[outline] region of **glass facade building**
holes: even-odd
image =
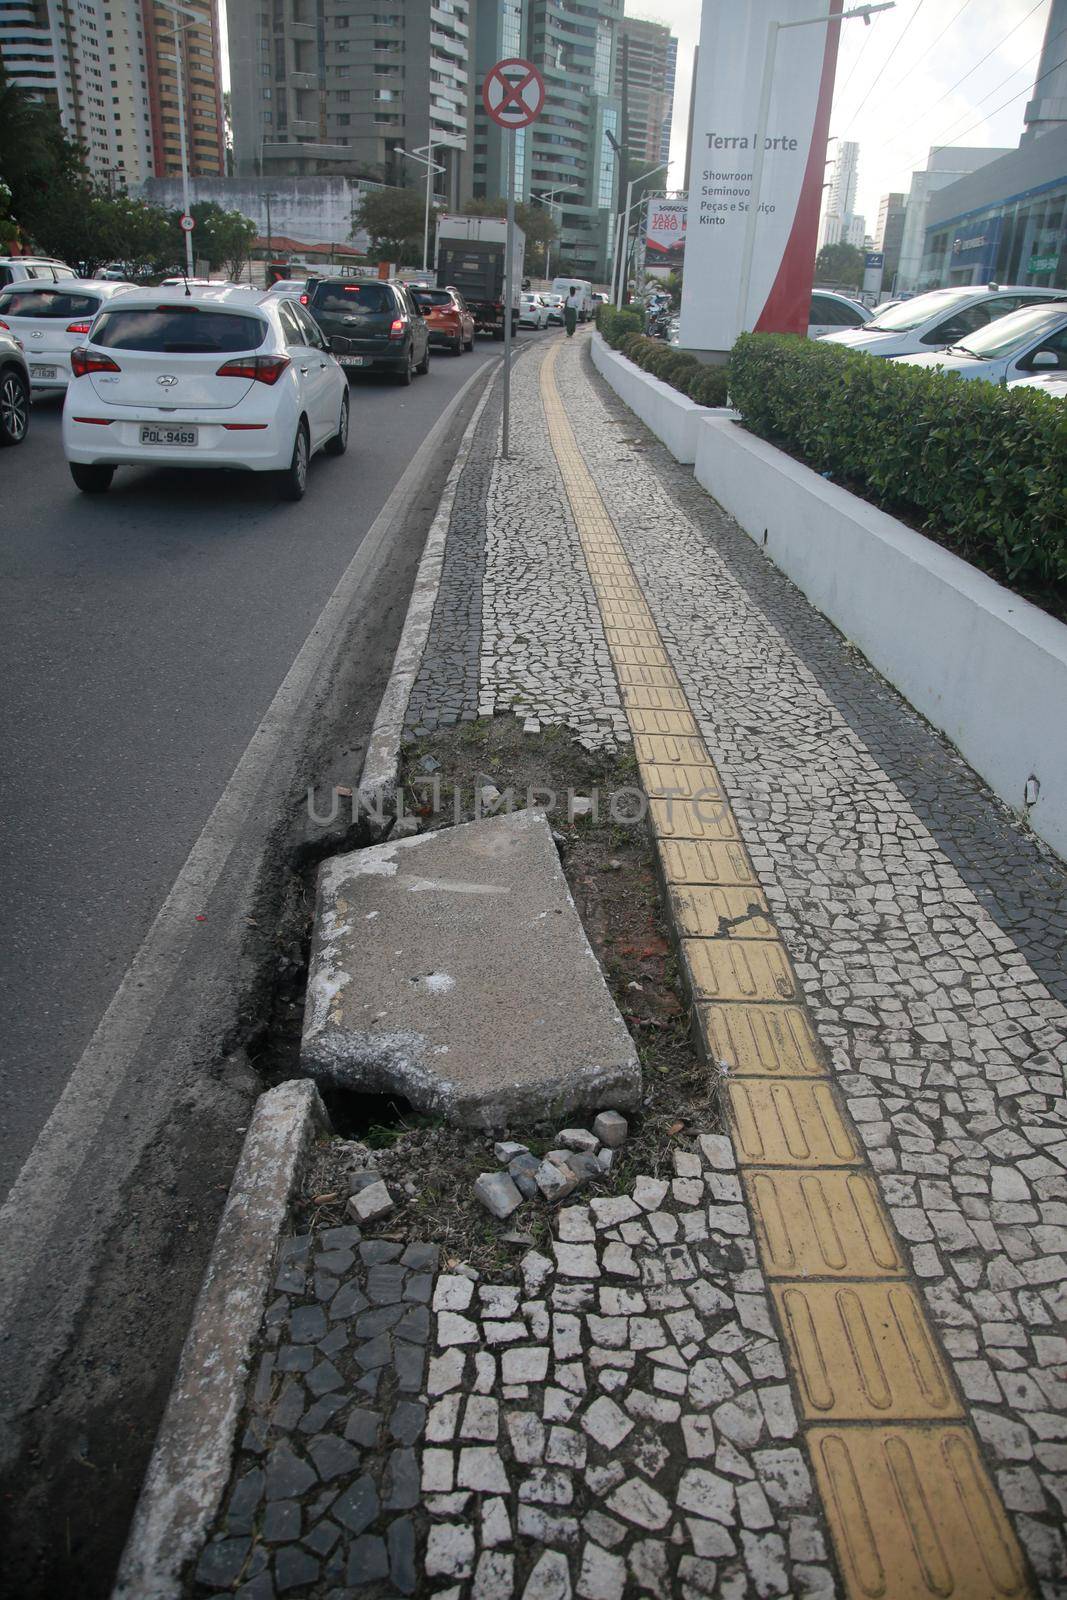
[[[918,289],[992,282],[1062,289],[1067,288],[1067,125],[1049,131],[932,196],[928,206],[924,252]]]

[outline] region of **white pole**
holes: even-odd
[[[621,242],[618,283],[615,299],[616,308],[621,308],[622,304],[627,270],[627,262],[630,218],[633,190],[636,183],[640,178],[630,181],[627,188],[626,205],[622,219]]]
[[[613,253],[609,286],[609,299],[613,306],[615,302],[615,289],[618,271],[619,242],[622,218],[621,213],[616,213],[615,219]]]
[[[750,297],[750,283],[763,172],[767,131],[779,25],[777,21],[768,22],[767,38],[757,124],[750,207],[746,220],[740,275],[737,319],[739,332],[748,331],[748,317]]]
[[[510,418],[510,382],[512,339],[512,317],[515,209],[514,201],[515,179],[515,130],[507,130],[508,148],[508,177],[506,223],[504,302],[504,363],[503,386],[502,441],[502,459],[509,460]]]
[[[181,34],[184,30],[176,29],[173,41],[174,46],[177,81],[180,143],[180,153],[182,172],[183,200],[183,214],[188,216],[190,212],[188,155],[181,41]],[[193,242],[191,231],[185,231],[187,276],[192,277],[194,273]]]
[[[424,222],[424,231],[422,269],[425,275],[428,267],[429,226],[430,220],[433,173],[433,144],[431,140],[426,147],[426,188]]]

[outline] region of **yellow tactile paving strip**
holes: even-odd
[[[805,1436],[847,1592],[864,1600],[985,1600],[1032,1595],[1023,1558],[916,1287],[908,1280],[906,1257],[880,1196],[858,1133],[839,1100],[786,948],[778,938],[728,800],[621,541],[576,442],[555,383],[556,349],[541,366],[541,393],[552,444],[599,604],[641,775],[705,1059],[723,1074],[730,1128],[766,1277],[770,1284]]]

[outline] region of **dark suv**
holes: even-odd
[[[329,340],[334,355],[345,371],[370,370],[393,372],[401,384],[410,384],[415,372],[425,373],[429,370],[430,352],[428,327],[406,286],[395,281],[328,279],[309,286],[308,308]]]

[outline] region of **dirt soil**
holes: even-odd
[[[522,734],[521,723],[511,716],[469,722],[405,747],[402,774],[405,810],[426,831],[474,819],[478,791],[487,783],[523,804],[530,788],[555,790],[557,803],[547,808],[568,882],[583,924],[641,1057],[645,1092],[641,1110],[630,1115],[630,1137],[609,1173],[575,1191],[574,1200],[628,1190],[637,1174],[667,1170],[673,1144],[721,1127],[718,1080],[700,1060],[690,1039],[688,1003],[681,986],[649,834],[643,821],[615,821],[609,813],[608,796],[640,789],[632,754],[587,753],[563,728],[546,727],[537,735]],[[467,1261],[484,1273],[507,1273],[524,1250],[547,1237],[550,1208],[539,1199],[526,1202],[505,1225],[493,1219],[473,1197],[472,1184],[481,1171],[498,1170],[491,1136],[453,1128],[389,1098],[326,1094],[337,1137],[320,1145],[294,1219],[301,1230],[330,1226],[346,1220],[348,1140],[358,1140],[379,1152],[379,1166],[398,1208],[368,1235],[439,1242],[446,1260]],[[256,1063],[273,1078],[293,1075],[298,1060],[302,981],[313,900],[314,865],[293,883],[288,915],[279,937],[280,977],[273,1024]],[[559,1129],[553,1122],[508,1132],[538,1155],[554,1147]],[[568,792],[599,799],[598,817],[568,817]]]

